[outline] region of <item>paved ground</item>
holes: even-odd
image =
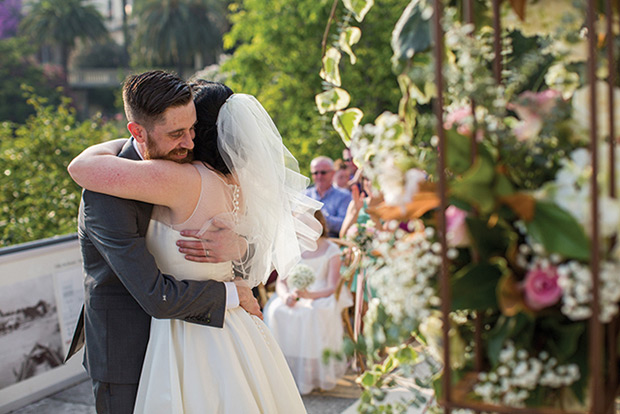
[[[87,380],[60,392],[17,410],[12,411],[11,414],[95,414],[94,401],[90,381]],[[334,390],[313,393],[303,397],[308,414],[339,414],[344,412],[356,402],[360,394],[360,390],[354,382],[355,376],[352,372],[342,379]]]

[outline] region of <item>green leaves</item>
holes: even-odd
[[[47,0],[33,3],[32,8],[23,19],[20,30],[39,44],[52,44],[60,46],[61,56],[61,62],[66,77],[68,69],[69,52],[74,46],[77,39],[90,40],[100,39],[108,36],[108,32],[101,15],[92,4],[88,4],[83,0]]]
[[[468,217],[466,221],[469,233],[472,241],[481,261],[487,261],[495,257],[502,257],[506,255],[509,248],[512,243],[516,242],[517,236],[511,228],[506,226],[504,222],[500,221],[491,225],[488,220],[484,220],[474,217]]]
[[[560,364],[567,362],[578,350],[580,339],[585,331],[585,323],[572,322],[570,323],[563,323],[556,318],[541,318],[539,325],[539,329],[545,333],[547,337],[545,347],[553,356],[557,358]]]
[[[339,69],[339,65],[341,58],[341,54],[336,48],[332,47],[326,51],[325,55],[322,60],[323,64],[320,74],[321,78],[332,84],[336,86],[341,86],[341,81]]]
[[[351,47],[356,44],[360,40],[362,32],[358,27],[348,27],[341,32],[339,37],[338,44],[341,50],[348,54],[350,57],[350,62],[353,66],[356,62],[357,58],[353,51]]]
[[[446,138],[446,161],[448,169],[457,174],[462,174],[472,165],[471,150],[471,139],[457,132],[453,129],[445,130]]]
[[[190,64],[196,55],[216,60],[222,48],[222,36],[223,30],[217,22],[225,19],[223,11],[219,10],[217,5],[201,0],[177,0],[173,1],[145,0],[136,3],[134,14],[141,17],[137,20],[135,39],[135,49],[139,51],[133,59],[139,60],[144,59],[149,64],[167,65],[175,64],[178,72],[182,75],[185,67]]]
[[[345,8],[352,12],[355,18],[358,22],[362,22],[365,16],[374,4],[374,0],[343,0],[343,5],[344,3]]]
[[[392,35],[391,45],[394,53],[393,58],[393,64],[411,59],[417,53],[429,50],[431,45],[431,24],[430,20],[433,12],[432,7],[424,0],[412,0],[406,8],[394,28]]]
[[[488,335],[488,339],[487,354],[492,367],[498,366],[500,352],[505,343],[509,339],[519,337],[521,343],[529,343],[533,334],[533,326],[530,319],[521,312],[513,317],[500,316],[494,326]]]
[[[59,106],[46,105],[41,97],[30,96],[29,102],[35,107],[36,116],[30,117],[26,123],[15,128],[9,126],[0,128],[0,164],[3,166],[0,175],[0,246],[6,246],[75,232],[77,227],[77,215],[80,198],[80,189],[71,179],[66,169],[70,161],[88,145],[122,136],[124,128],[119,125],[105,124],[96,119],[90,119],[83,122],[77,121],[73,110],[65,102]]]
[[[452,292],[459,292],[453,296],[452,305],[452,310],[466,309],[473,310],[498,309],[496,290],[497,284],[502,275],[502,271],[497,266],[486,263],[480,264],[473,264],[462,269],[456,274],[452,280]]]
[[[528,233],[536,240],[542,244],[549,253],[557,253],[565,257],[585,261],[589,260],[590,256],[590,252],[589,241],[582,228],[573,216],[568,212],[564,210],[554,203],[538,201],[536,204],[534,217],[532,221],[526,223]]]
[[[350,102],[350,96],[346,90],[339,88],[333,88],[315,96],[315,101],[320,114],[324,114],[329,111],[334,111],[346,108]]]
[[[350,144],[352,132],[355,127],[358,126],[363,116],[363,112],[357,108],[350,108],[343,111],[337,111],[332,119],[332,124],[334,128],[339,134],[344,144],[348,147]]]
[[[478,207],[481,213],[489,213],[495,204],[495,198],[493,192],[493,185],[495,178],[495,172],[493,160],[489,154],[484,152],[480,152],[471,168],[464,173],[462,177],[454,180],[450,187],[450,191],[452,195],[469,203]]]

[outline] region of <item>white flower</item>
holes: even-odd
[[[601,138],[608,137],[610,133],[609,128],[609,83],[602,81],[597,81],[596,86],[597,127],[598,137]],[[585,131],[589,131],[590,127],[590,112],[591,90],[590,85],[587,85],[574,92],[572,100],[573,110],[573,117],[579,126]],[[616,127],[620,128],[620,105],[615,105],[613,109],[613,115]],[[614,102],[620,102],[620,88],[613,87]]]
[[[560,265],[558,269],[558,284],[563,291],[561,312],[573,320],[581,320],[591,317],[590,304],[592,300],[592,282],[589,268],[575,261],[571,261],[566,264]],[[600,291],[599,290],[600,313],[599,318],[602,323],[608,323],[618,312],[617,304],[620,299],[620,282],[617,277],[620,272],[620,263],[607,261],[601,263],[599,275]]]
[[[409,234],[400,230],[393,232],[380,232],[375,247],[379,254],[379,259],[367,269],[369,281],[387,311],[397,325],[405,320],[416,326],[430,316],[432,307],[436,305],[439,300],[433,287],[433,280],[441,265],[441,257],[433,251],[428,239],[428,233],[424,231]]]
[[[556,358],[550,358],[544,363],[538,358],[530,357],[528,352],[524,349],[516,350],[514,344],[508,340],[500,352],[500,360],[502,364],[497,367],[495,371],[490,373],[482,372],[478,374],[478,381],[473,388],[473,392],[481,398],[484,402],[493,403],[500,401],[504,404],[513,407],[523,407],[532,390],[542,386],[554,388],[568,387],[580,378],[579,368],[574,364],[558,366]],[[543,356],[544,351],[539,355]]]
[[[310,266],[300,263],[293,268],[287,278],[287,284],[292,287],[296,289],[301,290],[305,289],[314,283],[315,279],[315,275],[314,271]]]
[[[580,85],[580,79],[577,73],[568,71],[562,63],[558,63],[551,66],[545,75],[545,81],[549,86],[551,88],[562,92],[563,99],[569,99]]]

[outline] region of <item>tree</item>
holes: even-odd
[[[48,71],[37,64],[32,57],[36,48],[23,37],[13,37],[0,40],[0,78],[0,122],[7,121],[19,123],[25,122],[29,115],[34,113],[33,107],[27,104],[21,85],[27,85],[37,91],[38,95],[49,99],[50,103],[59,104],[61,93],[55,88],[62,84],[62,80],[52,72]]]
[[[118,68],[127,67],[128,63],[123,45],[120,45],[111,39],[107,39],[107,41],[94,43],[76,53],[73,59],[73,66],[76,68]]]
[[[205,0],[143,0],[134,2],[134,14],[139,18],[136,30],[135,47],[139,56],[143,57],[148,65],[166,65],[172,63],[176,65],[178,74],[182,76],[186,67],[196,55],[204,56],[209,53],[216,56],[217,52],[221,50],[222,35],[217,22],[222,20],[220,2]]]
[[[0,196],[0,246],[6,246],[75,232],[77,228],[77,215],[81,189],[71,179],[66,170],[68,163],[88,145],[122,136],[122,127],[95,119],[77,122],[74,110],[69,107],[67,97],[59,106],[49,105],[46,99],[33,95],[30,88],[30,96],[29,103],[35,107],[36,115],[29,118],[25,124],[18,125],[7,122],[0,123]]]
[[[68,65],[70,53],[75,46],[76,39],[89,40],[97,40],[107,36],[108,32],[103,22],[103,17],[93,5],[85,4],[85,0],[39,0],[24,18],[20,26],[21,31],[41,45],[48,44],[55,45],[60,48],[61,62],[65,78],[68,72]]]
[[[17,32],[19,22],[21,7],[21,0],[5,0],[0,3],[0,39],[2,39],[14,36]]]
[[[308,173],[310,160],[318,155],[327,155],[336,158],[340,158],[343,145],[331,126],[331,116],[321,116],[316,109],[315,95],[322,91],[322,82],[319,76],[321,65],[321,42],[333,1],[327,0],[300,0],[293,3],[286,0],[248,0],[231,4],[233,29],[224,37],[224,47],[235,50],[232,57],[222,65],[222,70],[230,75],[227,82],[235,91],[256,95],[272,116],[281,133],[286,144],[297,158],[303,171]],[[390,33],[402,10],[402,2],[395,0],[377,0],[380,12],[369,15],[363,23],[363,37],[356,46],[358,61],[355,71],[342,64],[342,78],[356,104],[373,120],[383,109],[397,109],[400,96],[397,83],[389,67],[379,63],[391,58]],[[332,27],[329,40],[334,37],[337,28]],[[344,10],[339,6],[335,13],[342,15]]]

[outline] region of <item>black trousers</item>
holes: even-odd
[[[92,380],[95,399],[96,410],[97,414],[132,414],[134,407],[138,388],[138,384],[121,384],[109,383]]]

